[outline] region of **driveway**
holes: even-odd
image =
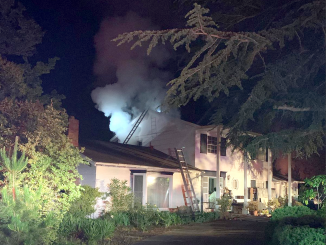
[[[218,220],[213,222],[194,224],[179,227],[167,232],[162,235],[151,237],[139,242],[135,243],[135,245],[178,245],[182,244],[191,245],[214,245],[218,244],[237,245],[264,245],[264,230],[268,220],[267,218],[249,216],[236,220]]]

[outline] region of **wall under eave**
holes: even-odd
[[[226,156],[220,156],[220,172],[226,172],[225,187],[232,191],[233,197],[238,196],[244,196],[244,175],[243,154],[238,151],[232,153],[231,148],[227,148]],[[206,134],[209,136],[216,137],[217,135],[216,129],[208,128],[201,128],[196,131],[195,139],[196,143],[195,152],[195,167],[203,170],[210,171],[216,171],[217,154],[212,153],[200,153],[200,134]],[[251,186],[251,180],[256,180],[256,186],[261,189],[260,192],[262,195],[262,202],[267,202],[268,199],[266,185],[268,171],[267,170],[267,162],[260,160],[249,161],[247,180],[247,185],[249,189]],[[238,188],[233,188],[233,180],[238,180]],[[214,174],[210,173],[205,176],[215,177],[216,176],[215,172]],[[221,136],[225,135],[224,131]],[[271,187],[274,188],[273,182]]]

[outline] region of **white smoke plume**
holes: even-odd
[[[144,19],[134,13],[129,13],[124,17],[112,18],[104,20],[101,24],[100,30],[95,37],[95,46],[97,55],[94,67],[94,72],[97,76],[99,83],[107,85],[93,89],[91,94],[93,101],[98,109],[103,112],[105,116],[110,117],[110,130],[116,133],[116,136],[123,141],[131,130],[132,126],[132,122],[143,110],[148,109],[154,110],[161,104],[166,92],[166,84],[171,77],[169,73],[162,70],[165,64],[170,57],[169,51],[163,46],[154,49],[150,56],[147,56],[145,48],[138,47],[131,51],[130,46],[125,44],[118,46],[116,42],[110,41],[121,33],[137,30],[157,29],[157,27],[153,26],[148,19]]]

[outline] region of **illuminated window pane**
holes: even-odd
[[[152,205],[156,205],[159,208],[169,208],[169,189],[170,179],[165,177],[148,177],[147,186],[147,202]]]

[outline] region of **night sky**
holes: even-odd
[[[96,54],[94,46],[94,37],[99,30],[100,25],[103,19],[110,17],[125,16],[130,10],[145,18],[149,18],[152,23],[163,29],[185,25],[184,15],[177,12],[172,0],[158,1],[154,0],[140,1],[114,0],[69,0],[21,0],[26,9],[25,15],[33,18],[43,29],[46,33],[43,39],[43,43],[37,46],[37,53],[30,60],[31,62],[42,61],[47,61],[47,59],[55,56],[60,58],[54,70],[50,74],[42,76],[44,92],[49,93],[55,89],[58,93],[67,96],[63,103],[63,107],[67,110],[68,114],[74,116],[80,120],[80,139],[87,139],[92,138],[95,139],[108,140],[113,136],[109,129],[109,119],[101,112],[96,109],[90,95],[98,82],[93,70]],[[184,113],[186,118],[190,118],[196,115],[192,112]],[[173,66],[173,61],[172,59],[169,66]]]
[[[46,62],[48,58],[59,57],[56,67],[51,73],[42,77],[44,92],[49,93],[55,89],[59,94],[63,94],[66,98],[63,102],[63,106],[71,116],[75,116],[80,122],[80,140],[91,139],[108,140],[114,135],[109,129],[109,118],[95,108],[95,104],[92,100],[91,93],[98,85],[105,85],[94,75],[94,65],[96,58],[96,51],[94,41],[95,35],[99,32],[102,21],[108,18],[124,16],[131,11],[143,18],[147,18],[160,29],[165,29],[185,26],[184,15],[192,6],[180,8],[175,7],[174,0],[159,1],[155,0],[139,0],[135,1],[119,0],[20,0],[26,8],[25,15],[32,17],[46,32],[42,44],[38,45],[36,54],[30,60],[31,62],[42,61]],[[203,125],[208,123],[210,116],[214,110],[214,106],[201,99],[197,103],[191,102],[185,107],[181,109],[181,119]],[[182,50],[173,54],[166,66],[174,78],[182,66],[181,61],[185,52]],[[321,158],[325,159],[324,152]]]

